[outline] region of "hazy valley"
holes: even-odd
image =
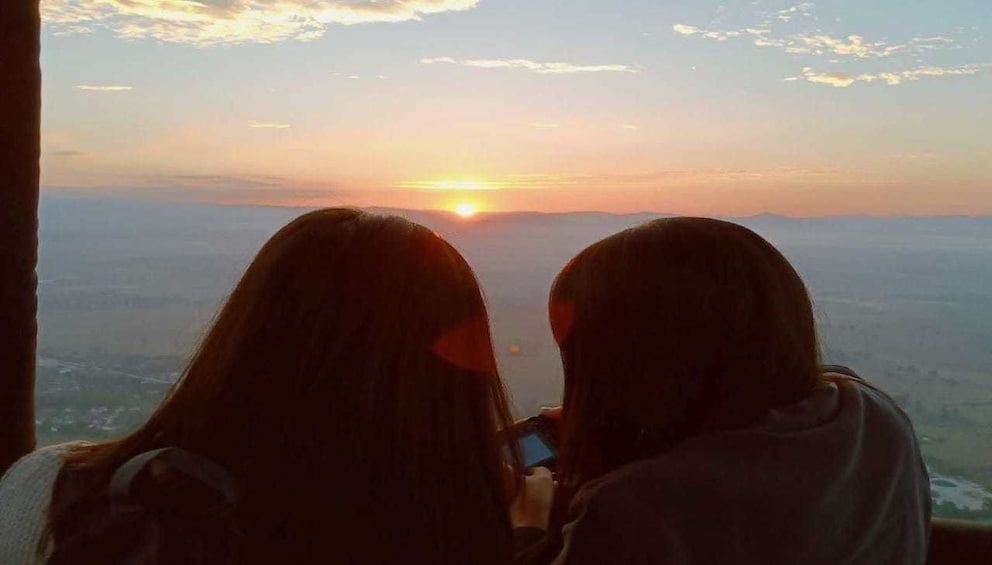
[[[263,241],[301,209],[150,203],[136,200],[71,196],[66,191],[44,192],[41,215],[39,367],[37,397],[40,442],[117,436],[141,423],[173,380],[210,317]],[[735,220],[754,229],[780,247],[805,276],[816,301],[826,362],[847,364],[887,389],[911,414],[931,469],[937,473],[938,513],[992,519],[992,382],[992,219],[956,218],[841,218],[801,219],[763,216]],[[560,397],[561,368],[546,320],[546,297],[552,278],[570,257],[592,241],[657,215],[557,214],[522,213],[478,216],[468,221],[440,212],[402,212],[448,237],[476,269],[486,292],[503,374],[511,389],[518,414],[528,414]]]

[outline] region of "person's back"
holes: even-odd
[[[513,489],[497,430],[510,425],[506,398],[496,370],[485,305],[474,274],[459,253],[434,232],[406,220],[339,208],[309,212],[287,225],[266,243],[224,305],[177,385],[145,425],[127,437],[106,443],[73,445],[28,455],[0,482],[1,506],[23,508],[26,515],[0,521],[0,562],[29,554],[49,563],[378,563],[499,564],[509,559],[511,535],[507,509]],[[18,521],[44,526],[21,531]]]
[[[813,305],[802,279],[781,253],[754,232],[733,223],[701,218],[660,219],[613,235],[584,249],[560,273],[552,289],[549,315],[565,368],[559,475],[563,507],[542,545],[523,554],[529,559],[565,565],[593,563],[922,563],[925,558],[929,504],[929,482],[909,420],[884,393],[854,379],[822,374]]]
[[[754,563],[854,564],[921,563],[925,560],[930,501],[926,473],[907,418],[885,394],[857,380],[832,373],[815,394],[794,409],[775,413],[754,428],[714,433],[690,439],[658,457],[627,465],[585,485],[572,502],[572,525],[565,526],[564,549],[555,562],[574,564],[615,563]]]

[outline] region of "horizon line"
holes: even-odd
[[[764,217],[792,220],[843,219],[976,219],[981,220],[992,219],[992,214],[879,214],[865,213],[810,215],[793,215],[767,211],[741,215],[725,214],[680,214],[667,211],[657,211],[645,210],[630,212],[615,212],[595,210],[549,211],[520,209],[518,210],[478,210],[474,219],[458,219],[465,224],[486,216],[531,215],[561,216],[566,215],[599,215],[620,217],[631,216],[688,217],[704,217],[738,219],[754,219]],[[442,208],[408,208],[384,205],[344,205],[340,206],[303,204],[232,202],[203,200],[158,198],[146,192],[138,194],[121,192],[108,193],[100,191],[101,187],[40,186],[42,191],[54,189],[66,195],[70,191],[79,191],[94,190],[99,192],[81,192],[70,195],[81,198],[102,198],[162,204],[214,206],[229,208],[268,208],[289,209],[350,208],[367,211],[391,211],[433,213],[458,218],[454,211]]]

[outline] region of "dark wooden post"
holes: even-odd
[[[0,143],[0,474],[18,458],[35,447],[34,386],[37,327],[37,263],[41,93],[39,0],[1,0],[0,5]]]

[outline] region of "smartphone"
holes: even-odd
[[[518,443],[522,455],[524,466],[528,468],[539,466],[547,466],[553,464],[557,456],[557,450],[550,441],[539,432],[535,431],[526,434],[518,439]]]
[[[553,467],[558,455],[557,444],[557,422],[541,416],[537,416],[526,420],[517,425],[514,430],[517,444],[520,450],[524,466],[528,468],[538,466]]]

